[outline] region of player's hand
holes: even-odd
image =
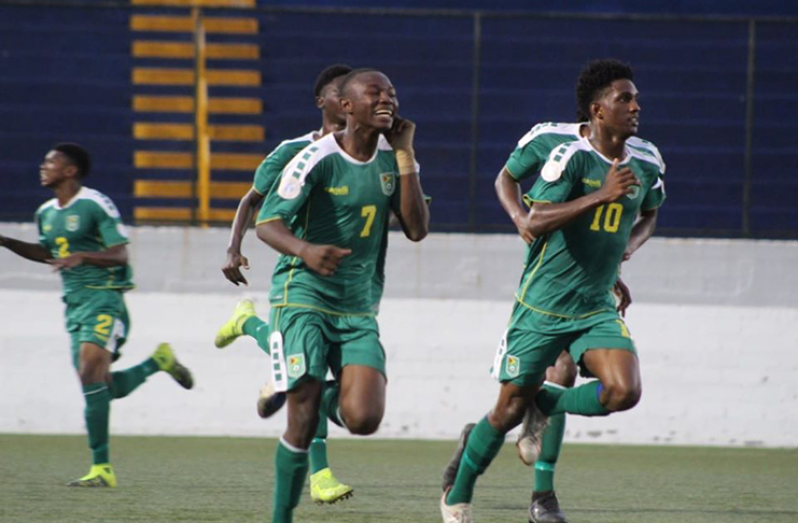
[[[228,252],[226,261],[221,270],[229,281],[237,286],[241,283],[248,286],[248,282],[241,272],[240,267],[248,270],[250,266],[247,258],[239,253],[230,253]]]
[[[632,299],[630,291],[623,281],[618,277],[615,283],[613,290],[614,293],[619,300],[617,307],[617,310],[624,318],[626,309],[631,305]]]
[[[606,203],[614,202],[625,195],[632,193],[634,190],[632,186],[640,186],[639,181],[630,168],[626,167],[618,169],[619,160],[615,159],[607,175],[604,183],[599,191],[603,193],[602,201]]]
[[[528,245],[534,242],[536,238],[530,230],[530,225],[529,212],[513,220],[517,228],[519,235]]]
[[[52,266],[54,271],[68,270],[77,267],[83,263],[83,256],[79,253],[75,253],[63,258],[58,258],[46,260],[46,262]]]
[[[351,254],[351,249],[344,249],[331,245],[323,245],[309,244],[300,252],[300,257],[306,264],[309,268],[323,276],[330,276],[334,275],[343,258]]]
[[[413,151],[414,134],[416,129],[416,124],[409,120],[396,116],[394,119],[393,125],[389,131],[385,132],[385,138],[395,151]]]

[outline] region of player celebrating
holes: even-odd
[[[427,235],[429,215],[422,193],[413,153],[414,124],[397,116],[398,106],[395,90],[387,76],[373,69],[359,69],[346,76],[341,84],[341,103],[347,115],[347,129],[329,135],[303,149],[284,169],[278,188],[269,194],[258,218],[257,236],[282,254],[275,269],[270,299],[272,305],[269,344],[273,360],[273,376],[277,389],[288,391],[288,426],[279,443],[276,455],[273,523],[289,523],[301,493],[308,465],[307,450],[315,430],[320,403],[324,403],[328,415],[348,428],[351,433],[365,435],[375,432],[383,418],[385,401],[385,355],[380,343],[374,310],[373,281],[391,210],[396,214],[408,239],[419,241]],[[321,390],[329,366],[339,377],[340,389]],[[379,145],[383,132],[393,149]]]
[[[590,116],[590,135],[554,148],[526,200],[533,208],[516,216],[518,209],[508,209],[524,239],[528,241],[527,258],[511,320],[495,358],[493,372],[502,384],[495,408],[474,427],[467,439],[454,484],[442,497],[441,510],[444,522],[473,522],[471,503],[475,483],[499,451],[506,433],[519,424],[531,408],[525,434],[530,436],[546,425],[543,416],[560,414],[603,415],[632,408],[639,401],[641,385],[637,355],[627,327],[618,314],[609,292],[617,278],[617,269],[626,252],[639,246],[664,198],[660,161],[651,154],[626,144],[637,132],[640,108],[631,68],[613,59],[593,61],[582,71],[577,84],[577,101],[581,112]],[[586,374],[599,379],[572,389],[540,386],[545,373],[566,346]],[[648,223],[634,225],[642,212],[648,216]],[[528,452],[526,461],[535,461],[534,452]],[[508,164],[513,173],[513,156]]]
[[[241,243],[254,214],[288,162],[303,148],[331,132],[343,129],[346,124],[346,118],[339,100],[339,81],[353,69],[349,65],[335,64],[324,69],[319,75],[314,86],[315,101],[322,114],[322,125],[320,130],[310,132],[300,137],[284,141],[268,155],[255,172],[253,186],[241,200],[231,227],[231,235],[225,264],[222,269],[226,278],[236,285],[248,283],[241,272],[240,267],[249,268],[249,261],[241,254]],[[327,416],[320,416],[316,434],[309,448],[311,479],[310,483],[311,499],[318,503],[333,503],[350,497],[353,493],[353,487],[342,483],[333,475],[328,463],[326,442],[328,431]],[[245,334],[254,338],[264,352],[269,353],[268,337],[269,325],[256,315],[252,301],[243,299],[237,306],[232,316],[220,329],[216,337],[215,344],[218,348],[226,347],[238,337]],[[267,419],[285,403],[285,392],[274,392],[273,384],[269,383],[262,390],[257,404],[258,415]]]
[[[194,385],[189,371],[177,361],[169,344],[161,343],[150,358],[138,365],[119,372],[110,372],[110,364],[117,359],[128,335],[129,319],[122,293],[133,288],[126,245],[129,241],[118,211],[112,201],[104,195],[83,185],[83,181],[90,171],[90,155],[77,144],[63,143],[55,146],[47,154],[40,168],[41,184],[53,190],[56,196],[41,206],[36,215],[40,243],[29,243],[0,236],[0,245],[29,260],[50,264],[61,273],[66,307],[67,328],[71,339],[72,361],[80,379],[86,403],[84,414],[94,463],[88,474],[67,484],[76,487],[116,487],[117,480],[109,459],[109,421],[110,401],[127,396],[153,374],[161,370],[166,371],[184,388],[189,389]]]

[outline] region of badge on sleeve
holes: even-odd
[[[562,175],[562,167],[559,162],[551,160],[546,163],[543,168],[541,172],[541,178],[545,181],[550,183],[558,180]]]
[[[278,188],[278,193],[283,199],[292,200],[296,198],[301,194],[302,184],[297,178],[292,175],[285,175],[282,179]]]

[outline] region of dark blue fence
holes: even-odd
[[[246,14],[258,18],[262,86],[257,90],[264,103],[265,142],[236,147],[236,152],[265,154],[280,141],[319,127],[319,115],[312,101],[312,84],[318,72],[329,63],[341,62],[384,69],[398,88],[402,114],[418,122],[417,149],[425,191],[434,197],[434,230],[487,232],[513,229],[494,196],[492,182],[519,138],[538,121],[572,121],[574,114],[573,87],[580,68],[593,57],[616,57],[632,63],[642,98],[641,135],[658,145],[667,163],[668,200],[661,212],[661,234],[798,238],[798,111],[798,20],[735,18],[716,19],[573,15],[509,14],[468,11],[324,11],[259,8]],[[133,9],[115,8],[18,6],[0,3],[0,220],[26,220],[49,193],[38,187],[37,164],[52,142],[66,140],[84,142],[95,155],[96,175],[89,184],[111,196],[129,219],[133,209],[134,152],[129,17]],[[246,181],[250,173],[224,173],[220,179]],[[216,87],[210,94],[235,95],[235,88]],[[236,11],[205,10],[217,17]],[[233,208],[236,202],[218,203]]]

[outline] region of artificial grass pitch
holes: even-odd
[[[274,439],[142,437],[111,436],[111,456],[120,485],[115,489],[79,489],[65,487],[66,482],[87,472],[90,464],[84,436],[0,435],[0,523],[182,522],[222,522],[237,523],[269,521],[275,445]],[[798,522],[798,450],[574,445],[565,445],[554,482],[563,509],[573,523],[648,523],[677,521],[691,523]],[[355,497],[332,506],[316,506],[310,501],[307,486],[295,516],[295,522],[354,523],[439,523],[440,477],[456,443],[396,440],[330,439],[329,448],[330,465],[338,479],[355,487]],[[533,470],[522,465],[512,445],[507,444],[477,486],[474,511],[477,523],[527,522],[526,512],[532,487]]]

